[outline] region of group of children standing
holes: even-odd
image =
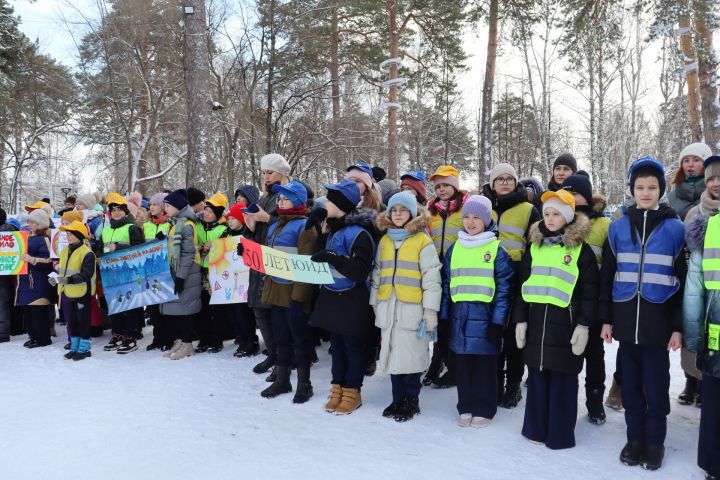
[[[672,209],[661,201],[666,187],[664,165],[649,156],[634,162],[629,171],[629,190],[634,201],[614,223],[603,216],[604,200],[593,194],[589,178],[579,173],[571,154],[558,156],[546,193],[525,187],[510,164],[496,164],[480,196],[461,190],[459,171],[443,164],[429,178],[436,195],[425,207],[425,174],[415,171],[401,177],[400,189],[383,204],[374,169],[363,163],[349,167],[344,181],[326,187],[326,196],[316,199],[304,183],[290,180],[290,166],[281,155],[269,154],[261,160],[264,194],[249,186],[239,188],[232,208],[220,193],[207,199],[194,188],[157,194],[150,199],[149,216],[141,230],[133,221],[126,198],[114,193],[107,195],[108,220],[100,231],[74,219],[63,226],[70,242],[50,283],[58,286],[72,334],[67,358],[82,359],[90,355],[91,299],[96,292],[95,256],[151,240],[167,240],[177,300],[150,309],[155,335],[148,349],[162,349],[171,360],[222,349],[227,319],[233,319],[240,357],[257,354],[256,322],[263,336],[268,358],[253,368],[257,374],[273,370],[261,395],[270,398],[292,392],[291,369],[298,371],[293,403],[305,403],[314,395],[309,373],[313,362],[315,328],[329,333],[332,359],[331,389],[323,409],[339,415],[350,414],[362,405],[361,391],[369,352],[379,343],[378,370],[390,375],[392,399],[381,415],[403,423],[420,413],[419,395],[423,384],[443,388],[457,385],[458,426],[481,428],[491,425],[499,405],[513,409],[520,400],[524,365],[528,366],[527,395],[522,433],[529,441],[555,449],[573,448],[580,374],[585,363],[587,408],[592,423],[605,423],[602,401],[605,385],[604,342],[619,341],[616,380],[621,392],[627,426],[627,442],[620,454],[621,462],[654,471],[662,466],[669,401],[669,351],[685,347],[698,355],[705,398],[702,408],[699,463],[711,479],[720,474],[720,415],[711,407],[720,396],[720,307],[715,301],[720,285],[720,222],[712,211],[690,243],[690,272],[685,259],[685,228]],[[209,306],[206,259],[210,240],[237,235],[329,265],[334,283],[318,287],[252,272],[248,305]],[[20,278],[19,294],[52,268],[45,241],[38,232],[47,227],[42,214],[30,215],[29,274]],[[111,316],[113,335],[105,350],[127,353],[136,349],[142,309]],[[704,159],[708,190],[720,199],[720,155]],[[39,304],[32,296],[25,304],[47,308],[50,298]],[[50,341],[31,333],[31,342]],[[30,309],[28,328],[34,324],[34,309]]]

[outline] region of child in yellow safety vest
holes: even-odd
[[[58,285],[59,294],[68,299],[65,314],[68,319],[68,327],[72,334],[70,341],[70,351],[63,357],[77,361],[82,360],[91,356],[91,301],[95,293],[95,285],[96,259],[94,254],[85,243],[89,236],[88,228],[79,221],[75,220],[69,224],[60,226],[60,230],[66,232],[69,245],[60,254],[59,270],[58,276],[49,278],[50,285]]]
[[[512,303],[514,270],[511,263],[511,258],[496,236],[492,219],[492,203],[486,196],[473,195],[462,208],[464,230],[460,232],[458,240],[448,251],[444,261],[443,276],[443,297],[440,317],[450,324],[449,346],[455,354],[458,401],[459,426],[481,428],[489,425],[497,412],[498,384],[497,379],[498,357],[502,349],[504,331],[507,325]]]
[[[429,339],[436,334],[437,318],[441,300],[441,264],[431,238],[425,231],[429,221],[429,212],[423,207],[419,207],[413,194],[407,191],[394,194],[388,202],[387,210],[376,217],[379,230],[386,232],[379,242],[372,278],[370,302],[375,311],[375,324],[381,331],[381,341],[379,370],[391,375],[393,401],[383,412],[383,416],[401,422],[409,420],[419,413],[419,395],[421,387],[421,376],[430,364]]]
[[[519,348],[524,349],[524,356],[528,369],[526,408],[522,434],[533,443],[544,444],[552,450],[575,447],[574,431],[577,413],[578,375],[582,368],[584,351],[588,341],[589,329],[595,322],[597,304],[599,275],[596,260],[591,249],[584,241],[590,231],[590,223],[585,215],[575,215],[575,202],[572,194],[564,190],[543,193],[543,221],[535,223],[529,231],[530,247],[523,256],[519,274],[520,295],[516,298],[513,314],[516,322],[516,341]]]

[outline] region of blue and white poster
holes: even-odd
[[[108,310],[110,315],[145,306],[164,303],[178,298],[174,291],[174,284],[170,271],[167,242],[155,241],[103,255],[100,260],[100,269],[103,289],[108,306]]]

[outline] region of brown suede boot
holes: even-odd
[[[338,384],[332,384],[332,388],[330,393],[328,397],[328,400],[324,407],[326,412],[334,412],[340,403],[342,396],[342,387]]]
[[[358,389],[346,388],[342,388],[342,398],[340,404],[336,408],[334,412],[337,415],[346,415],[351,413],[361,406],[362,402],[360,393]]]
[[[605,402],[605,405],[612,409],[619,410],[623,409],[620,386],[614,379],[612,385]]]

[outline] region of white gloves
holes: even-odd
[[[424,309],[423,314],[423,318],[425,321],[425,328],[427,332],[431,332],[437,328],[438,324],[437,312],[433,310],[428,309]]]
[[[527,322],[526,322],[516,324],[515,334],[517,346],[521,350],[526,344]]]
[[[574,355],[579,356],[583,354],[586,348],[588,342],[589,334],[589,329],[587,326],[577,325],[574,330],[570,342],[572,346],[572,350]]]

